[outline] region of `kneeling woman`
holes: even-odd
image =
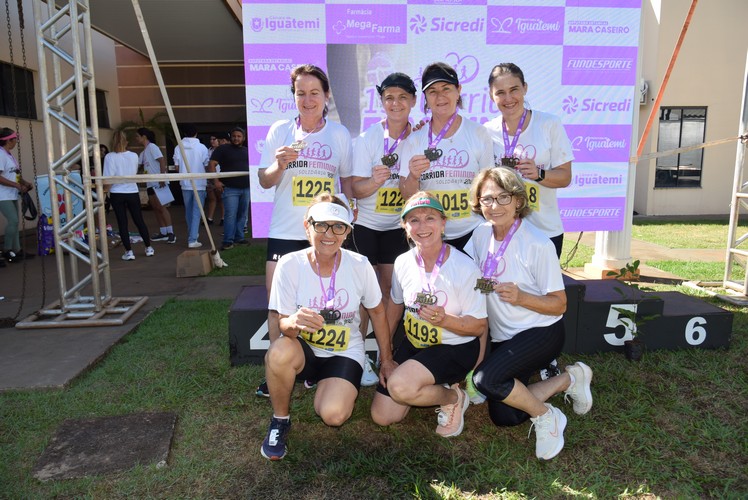
[[[289,253],[281,258],[274,273],[268,308],[279,313],[281,337],[272,343],[265,356],[266,376],[274,414],[266,437],[261,448],[261,455],[271,460],[281,460],[287,452],[286,438],[290,427],[290,398],[296,380],[314,379],[318,381],[314,403],[315,411],[328,426],[340,426],[350,417],[358,394],[365,354],[363,337],[359,332],[359,306],[363,305],[369,312],[382,358],[382,376],[387,376],[392,367],[391,350],[384,308],[376,275],[366,257],[340,248],[351,230],[351,216],[346,203],[328,192],[316,197],[306,212],[303,223],[311,248]]]
[[[482,214],[487,221],[476,229],[464,250],[481,266],[482,278],[475,286],[487,294],[491,345],[485,359],[476,369],[471,381],[488,399],[490,419],[498,426],[516,425],[530,419],[535,426],[536,438],[536,457],[546,460],[554,457],[563,449],[566,418],[561,411],[545,402],[551,397],[563,391],[572,399],[574,411],[578,414],[588,413],[592,405],[590,386],[592,372],[588,366],[580,362],[567,367],[563,374],[529,385],[530,376],[559,355],[564,342],[565,333],[562,315],[566,309],[565,289],[554,245],[547,236],[525,219],[530,210],[524,184],[515,171],[504,166],[482,171],[473,181],[470,198],[473,211]]]
[[[372,419],[379,425],[389,425],[403,420],[412,406],[440,406],[436,433],[444,437],[457,436],[462,432],[464,414],[469,404],[468,395],[457,385],[476,364],[480,350],[480,336],[485,332],[487,325],[486,301],[480,292],[465,284],[474,282],[480,275],[477,266],[465,255],[443,241],[446,218],[443,207],[437,198],[428,192],[418,191],[406,202],[401,215],[406,235],[414,244],[414,248],[396,258],[393,274],[391,300],[387,307],[387,318],[390,330],[394,331],[398,321],[403,321],[407,340],[403,340],[393,359],[398,365],[390,375],[381,376],[371,408]]]

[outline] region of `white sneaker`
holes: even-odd
[[[188,248],[198,248],[202,247],[202,243],[198,241],[194,241],[196,242],[192,242],[188,243]]]
[[[372,364],[371,358],[367,355],[366,356],[364,364],[364,368],[361,379],[361,386],[371,386],[376,385],[379,381],[379,377],[373,369]]]
[[[573,403],[573,409],[576,414],[583,415],[589,412],[593,404],[590,386],[593,374],[591,368],[582,362],[578,362],[573,365],[566,366],[565,370],[573,376],[574,382],[564,393],[564,401],[566,402],[570,397]]]
[[[147,246],[145,250],[145,255],[148,257],[152,256],[155,254],[155,250],[151,246]]]
[[[548,410],[545,414],[530,419],[532,423],[531,430],[534,425],[536,436],[536,458],[543,460],[550,460],[560,453],[564,445],[564,440],[563,433],[567,423],[565,415],[559,410],[548,403],[544,403]]]
[[[124,253],[121,258],[126,261],[135,260],[135,256],[132,250],[129,250]]]

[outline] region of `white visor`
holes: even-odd
[[[325,222],[332,221],[341,222],[352,228],[349,211],[344,207],[335,203],[327,202],[320,202],[309,208],[308,217],[312,219],[316,222]]]

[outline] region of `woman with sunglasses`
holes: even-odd
[[[325,193],[316,196],[304,215],[303,227],[311,247],[287,254],[281,258],[274,273],[268,308],[278,314],[281,336],[272,343],[265,356],[266,377],[273,413],[269,429],[261,448],[261,455],[270,460],[281,460],[287,452],[286,438],[290,427],[290,400],[295,381],[310,379],[318,381],[313,407],[325,424],[335,427],[342,425],[351,416],[358,393],[365,359],[364,340],[358,329],[360,321],[360,306],[365,307],[371,318],[381,356],[380,379],[389,375],[393,368],[385,312],[377,279],[373,269],[365,256],[340,248],[352,229],[350,210],[346,203],[336,196]]]
[[[471,186],[471,205],[474,212],[482,215],[487,221],[475,230],[464,250],[480,265],[481,276],[470,285],[482,292],[487,299],[489,332],[491,344],[485,357],[468,380],[488,401],[489,416],[496,426],[514,426],[530,419],[535,426],[537,459],[547,460],[556,456],[564,446],[563,433],[567,420],[562,412],[545,401],[562,391],[573,400],[574,413],[586,414],[593,407],[590,386],[593,371],[581,361],[567,367],[564,373],[530,385],[530,376],[560,354],[565,335],[563,316],[566,309],[565,289],[554,246],[550,239],[526,219],[530,211],[524,183],[513,168],[498,167],[480,172]]]
[[[480,275],[474,261],[442,240],[447,218],[438,197],[420,190],[407,200],[401,215],[403,228],[415,247],[397,258],[394,267],[391,296],[387,308],[387,318],[390,331],[394,332],[397,324],[402,321],[406,338],[398,347],[394,355],[396,367],[392,373],[382,376],[372,403],[371,414],[374,422],[380,425],[389,425],[404,420],[412,406],[439,406],[436,433],[444,437],[457,436],[462,432],[465,412],[469,404],[467,394],[457,385],[476,364],[480,350],[480,339],[487,326],[485,296],[465,284],[475,281]]]

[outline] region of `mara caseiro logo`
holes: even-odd
[[[563,44],[565,8],[561,7],[522,7],[488,6],[488,26],[486,40],[488,44],[541,45],[559,45]]]
[[[376,4],[344,5],[326,5],[327,43],[334,43],[348,44],[357,43],[404,44],[407,40],[405,21],[407,16],[406,5],[380,5]]]
[[[484,31],[485,27],[485,19],[481,17],[463,20],[440,16],[428,18],[420,14],[416,14],[408,19],[408,25],[411,32],[418,35],[428,32],[431,33],[480,33]]]
[[[562,85],[635,85],[637,47],[622,47],[567,46],[563,47]]]

